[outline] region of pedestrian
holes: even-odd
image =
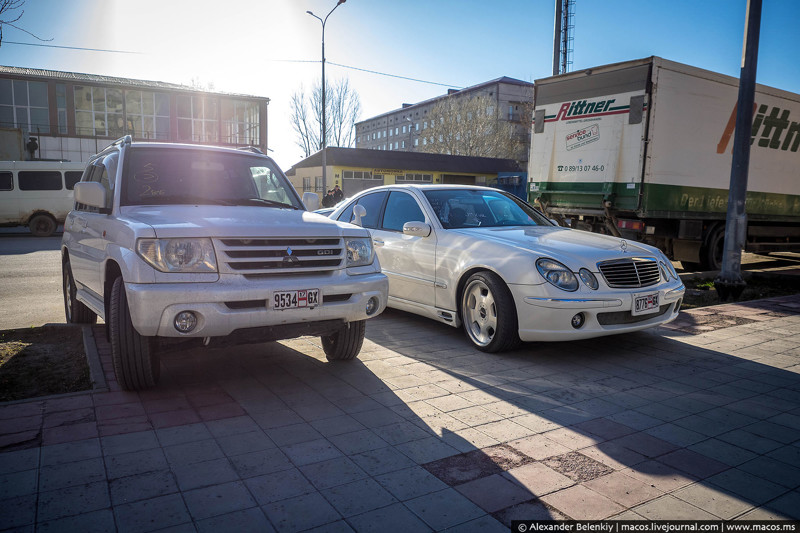
[[[333,194],[333,190],[328,190],[322,201],[323,208],[324,207],[332,207],[336,204]]]
[[[338,184],[334,186],[333,194],[335,202],[335,203],[339,203],[344,197],[343,191],[339,188]]]

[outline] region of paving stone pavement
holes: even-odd
[[[117,389],[102,325],[92,328],[108,389],[0,405],[0,530],[25,531],[304,531],[507,531],[511,519],[800,519],[800,295],[687,311],[669,326],[638,333],[570,343],[530,344],[506,354],[484,354],[472,348],[460,330],[391,309],[368,323],[365,345],[357,361],[328,364],[316,337],[229,348],[174,351],[163,356],[160,386],[138,394]]]

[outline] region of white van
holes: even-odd
[[[0,226],[28,226],[34,236],[49,237],[64,220],[73,206],[73,185],[80,180],[86,165],[80,162],[38,161],[0,161]]]

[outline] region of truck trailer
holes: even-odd
[[[528,200],[538,204],[548,216],[574,228],[610,234],[655,245],[687,269],[718,270],[721,265],[730,181],[733,142],[739,79],[652,56],[641,59],[572,72],[535,81],[534,112],[528,179]],[[746,212],[745,251],[759,253],[800,250],[800,95],[757,84],[754,105]]]

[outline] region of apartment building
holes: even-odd
[[[118,138],[128,134],[138,141],[182,142],[228,146],[256,146],[266,153],[268,144],[267,113],[270,98],[199,90],[186,86],[162,82],[28,68],[0,66],[0,160],[51,160],[84,161]]]

